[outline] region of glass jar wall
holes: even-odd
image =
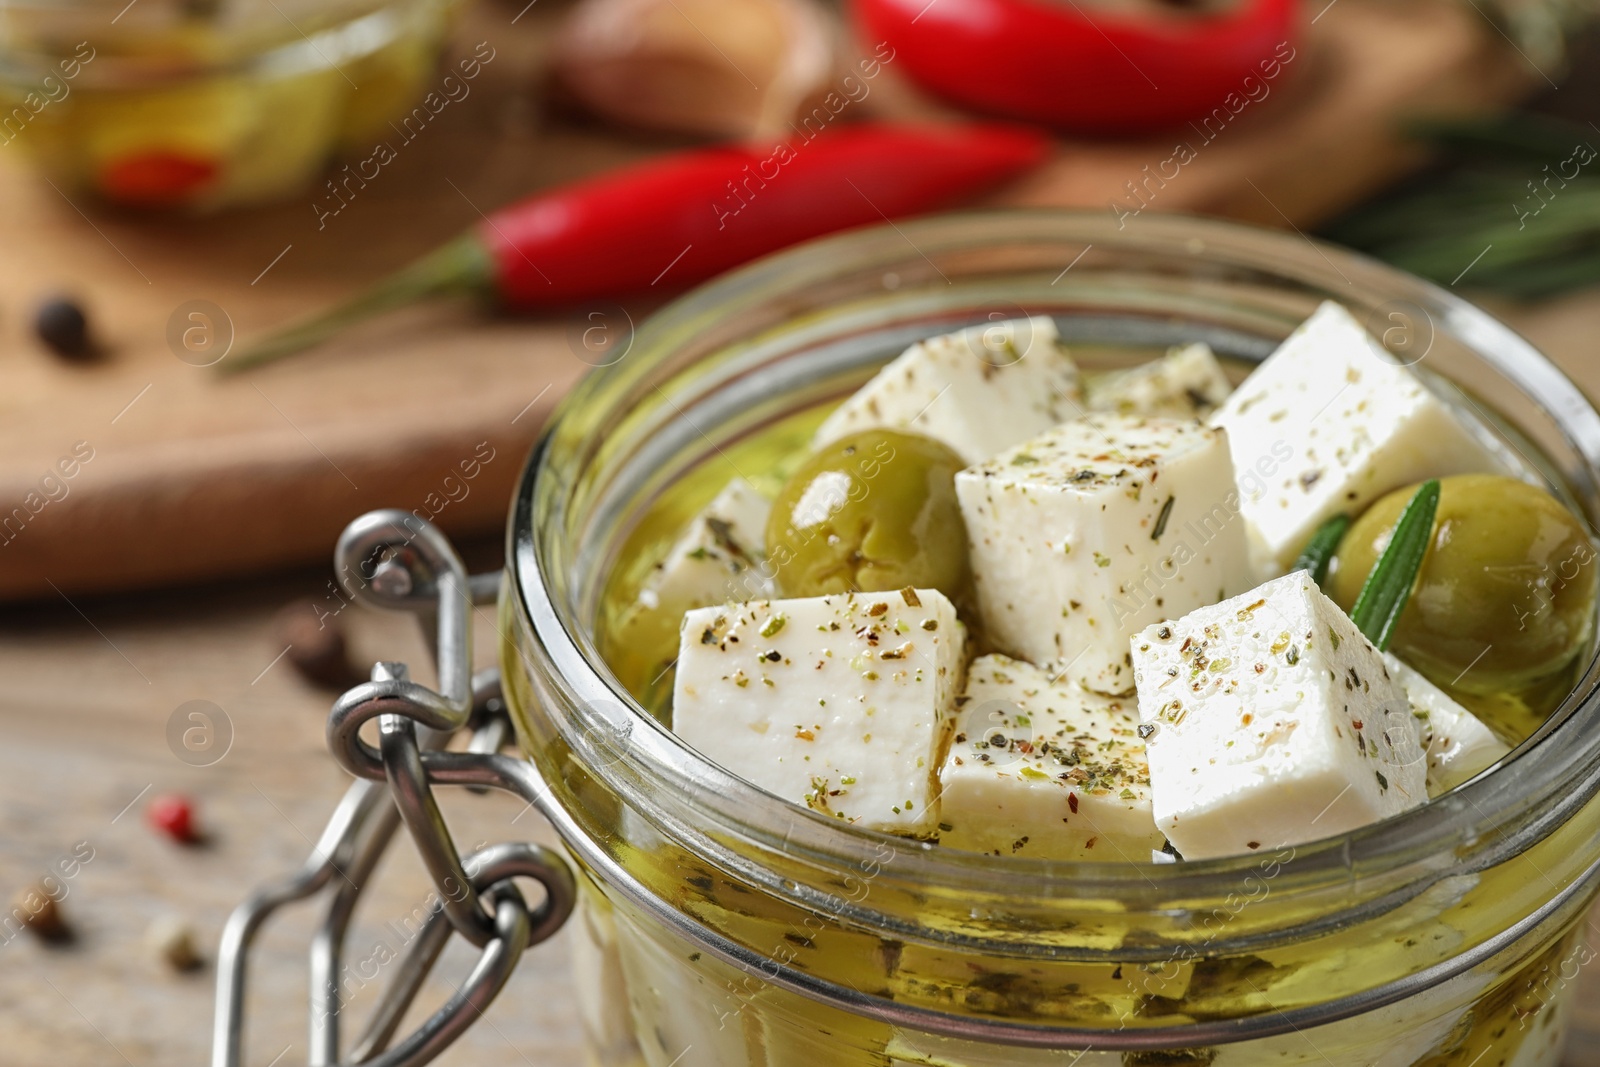
[[[1243,362],[1263,357],[1323,299],[1340,300],[1467,416],[1480,419],[1592,523],[1599,503],[1600,416],[1556,368],[1503,326],[1455,297],[1377,264],[1293,237],[1198,220],[1138,218],[1122,229],[1107,215],[1033,212],[955,216],[834,237],[761,262],[684,298],[644,324],[621,361],[586,380],[568,400],[526,471],[510,523],[511,572],[502,606],[507,694],[524,749],[549,784],[547,809],[587,876],[578,970],[595,1063],[752,1065],[1233,1064],[1556,1064],[1573,978],[1589,954],[1580,937],[1600,862],[1600,726],[1592,722],[1598,671],[1586,653],[1572,692],[1504,766],[1417,810],[1346,836],[1247,857],[1176,864],[1077,864],[979,856],[855,829],[765,794],[682,746],[647,709],[655,651],[616,640],[609,606],[637,580],[676,514],[704,503],[739,467],[802,445],[807,424],[915,338],[988,319],[1050,313],[1087,363],[1110,367],[1167,344],[1199,340]]]

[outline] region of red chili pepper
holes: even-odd
[[[182,843],[191,843],[197,840],[198,836],[195,824],[192,803],[185,797],[178,795],[166,795],[153,798],[146,811],[146,816],[151,826]]]
[[[111,160],[100,172],[99,191],[108,198],[127,204],[150,207],[170,206],[183,203],[208,187],[218,175],[219,167],[214,160],[174,151],[158,150]]]
[[[1247,100],[1293,59],[1299,7],[1297,0],[1238,0],[1231,9],[1218,13],[1139,14],[1049,0],[855,0],[856,16],[867,39],[885,42],[895,50],[893,65],[934,93],[972,110],[1087,132],[1125,133],[1164,128],[1199,120],[1225,104],[1229,94]]]
[[[220,364],[234,370],[309,347],[354,321],[428,295],[464,291],[491,295],[509,309],[532,310],[566,306],[593,299],[679,290],[762,255],[825,233],[950,206],[986,191],[1044,161],[1049,140],[1035,131],[992,125],[916,126],[865,124],[840,128],[766,150],[720,147],[676,153],[546,192],[499,210],[469,232],[348,303],[293,327]]]

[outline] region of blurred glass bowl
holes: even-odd
[[[90,192],[108,201],[135,206],[211,208],[276,199],[307,185],[332,156],[346,150],[370,150],[375,139],[422,95],[424,83],[432,76],[458,0],[25,0],[0,0],[0,148],[26,157],[65,191]]]

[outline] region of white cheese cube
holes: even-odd
[[[1108,374],[1090,383],[1087,389],[1090,410],[1184,419],[1207,416],[1227,399],[1233,387],[1208,344],[1196,343],[1172,350],[1161,359],[1126,370]]]
[[[1262,576],[1283,573],[1319,525],[1339,512],[1356,515],[1381,495],[1414,482],[1459,473],[1500,470],[1503,466],[1484,438],[1379,345],[1341,305],[1327,301],[1232,393],[1210,421],[1228,431],[1244,514],[1249,524],[1257,567]]]
[[[769,597],[776,591],[764,558],[765,525],[772,505],[745,481],[736,477],[693,519],[663,559],[646,578],[638,597],[640,607],[663,610],[675,618],[687,609],[715,604]]]
[[[611,907],[597,892],[581,892],[572,920],[573,933],[570,938],[573,993],[585,1037],[593,1049],[609,1063],[624,1063],[640,1054],[632,1030],[628,994]]]
[[[1224,856],[1325,838],[1393,815],[1427,801],[1425,761],[1407,695],[1377,651],[1304,571],[1297,571],[1237,597],[1145,629],[1132,642],[1140,717],[1151,729],[1146,738],[1156,822],[1186,860]]]
[[[814,448],[859,431],[880,427],[916,432],[944,442],[968,463],[978,463],[1083,411],[1078,368],[1059,339],[1054,322],[1045,316],[989,323],[916,343],[887,365],[827,418],[815,435]]]
[[[957,495],[968,532],[977,603],[988,637],[998,649],[1023,660],[1065,668],[1065,678],[1103,693],[1122,694],[1134,688],[1126,640],[1141,628],[1250,587],[1247,541],[1224,434],[1196,423],[1112,415],[1093,415],[1072,421],[956,476]]]
[[[1144,748],[1134,702],[1102,696],[1061,681],[1035,665],[990,654],[971,663],[963,696],[959,698],[953,738],[941,770],[941,843],[966,850],[1034,858],[1142,862],[1165,842],[1154,822]]]
[[[586,1057],[584,1064],[604,1062],[622,1067],[643,1067],[647,1065],[732,1064],[759,1063],[760,1016],[749,1008],[749,993],[702,963],[698,967],[673,940],[660,937],[657,930],[643,928],[634,919],[619,911],[616,918],[623,977],[629,1000],[632,1032],[638,1047],[638,1058],[601,1061]]]
[[[1358,1064],[1362,1067],[1411,1067],[1437,1060],[1439,1048],[1457,1048],[1465,1011],[1438,996],[1436,986],[1416,996],[1336,1022],[1276,1036],[1217,1047],[1208,1067],[1327,1067],[1331,1064]],[[1481,1054],[1476,1065],[1468,1057],[1464,1067],[1487,1067],[1491,1063],[1517,1067],[1516,1061]],[[1255,997],[1266,1011],[1283,1002],[1276,989]],[[1370,960],[1358,956],[1347,961],[1346,970],[1370,972]],[[1476,995],[1452,983],[1448,987],[1459,1003]],[[1559,1056],[1542,1067],[1559,1067]],[[1518,1048],[1535,1043],[1531,1035]],[[1246,986],[1246,994],[1255,992]]]
[[[1389,652],[1384,657],[1389,670],[1406,692],[1418,725],[1419,737],[1427,758],[1427,785],[1430,796],[1436,796],[1466,781],[1506,756],[1510,750],[1483,722],[1420,673]]]
[[[937,590],[908,590],[754,602],[693,610],[683,618],[675,684],[672,728],[688,743],[726,769],[783,798],[869,828],[902,833],[929,833],[938,823],[935,773],[964,666],[965,632],[950,601]]]

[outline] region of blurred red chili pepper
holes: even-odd
[[[1206,116],[1231,93],[1246,96],[1248,77],[1263,85],[1292,57],[1299,12],[1298,0],[1239,0],[1222,12],[1183,12],[1161,15],[1083,7],[1072,0],[855,0],[856,17],[868,39],[885,42],[895,50],[895,66],[931,91],[962,106],[982,112],[1087,132],[1129,133],[1172,126]]]
[[[111,160],[101,171],[98,183],[100,192],[108,199],[132,205],[151,207],[178,205],[193,197],[214,181],[221,170],[215,160],[175,151],[154,150]]]
[[[492,296],[507,308],[527,310],[566,306],[592,299],[681,289],[764,254],[830,232],[941,208],[970,199],[1041,163],[1049,152],[1048,138],[1034,131],[994,125],[916,126],[865,124],[834,129],[764,151],[743,147],[719,147],[675,153],[533,196],[496,212],[466,234],[345,304],[285,330],[220,365],[235,370],[314,345],[352,322],[429,295],[464,291]]]

